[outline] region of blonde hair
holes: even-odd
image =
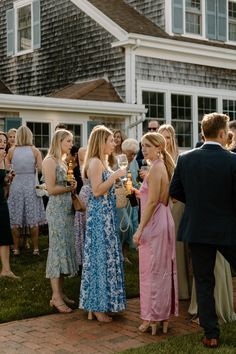
[[[113,132],[108,128],[103,125],[99,125],[94,127],[89,137],[87,149],[85,157],[84,164],[83,174],[85,178],[88,178],[87,172],[90,159],[96,157],[101,160],[105,159],[104,158],[103,149],[104,144],[107,142],[108,137],[112,135],[113,137]]]
[[[159,133],[151,132],[149,132],[144,135],[143,136],[141,140],[142,141],[145,139],[149,141],[150,143],[156,147],[160,147],[163,159],[167,172],[169,180],[170,181],[172,177],[174,171],[175,165],[175,161],[174,163],[173,159],[166,149],[166,142],[164,137]]]
[[[45,159],[49,157],[54,158],[59,164],[62,163],[63,159],[65,156],[65,154],[62,154],[61,145],[62,141],[68,136],[69,136],[73,137],[72,133],[69,131],[65,129],[59,129],[55,131],[47,154],[45,158]]]
[[[166,131],[170,134],[171,139],[170,140],[170,149],[169,153],[174,161],[176,162],[177,158],[179,154],[179,152],[176,137],[175,130],[173,126],[169,124],[164,124],[160,126],[158,130],[158,133],[162,134],[165,130]]]
[[[13,128],[9,129],[11,130],[8,130],[7,134],[8,136],[12,133],[15,133],[16,135],[17,129]]]
[[[33,144],[33,135],[31,130],[26,126],[22,126],[18,128],[16,132],[16,141],[15,145],[18,146],[32,146]]]

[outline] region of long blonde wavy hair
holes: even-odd
[[[101,160],[103,161],[108,157],[104,156],[103,150],[104,146],[104,145],[107,141],[108,137],[114,133],[108,128],[103,125],[99,125],[94,127],[90,135],[88,142],[87,150],[86,152],[84,164],[83,174],[85,178],[88,178],[87,172],[90,159],[96,157]]]
[[[160,147],[162,158],[163,156],[163,161],[165,165],[167,172],[169,180],[170,181],[172,177],[174,171],[175,165],[175,163],[173,159],[166,149],[166,142],[164,137],[159,133],[151,132],[149,132],[144,135],[143,136],[141,141],[143,141],[145,139],[149,141],[150,143],[156,147]]]
[[[173,126],[169,124],[164,124],[160,126],[158,130],[158,133],[162,134],[165,130],[166,131],[170,134],[171,139],[170,140],[170,151],[168,151],[169,153],[172,157],[175,163],[178,157],[179,153],[176,137],[175,130]]]
[[[73,139],[73,134],[69,131],[65,129],[59,129],[55,131],[47,154],[45,158],[45,159],[50,157],[53,158],[60,164],[62,163],[66,156],[65,154],[62,154],[61,146],[61,142],[68,136],[71,136]]]

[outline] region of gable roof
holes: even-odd
[[[49,95],[50,97],[61,98],[73,99],[90,100],[96,101],[115,102],[123,102],[119,95],[117,93],[112,84],[105,79],[98,79],[87,82],[77,83],[73,83],[57,91],[53,92]]]
[[[145,35],[155,36],[162,37],[169,37],[168,34],[146,17],[138,12],[135,8],[126,3],[122,0],[88,0],[88,1],[123,29],[129,33],[135,33]]]
[[[0,80],[0,93],[3,94],[12,94],[12,93],[4,83]]]

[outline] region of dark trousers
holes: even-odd
[[[219,329],[218,320],[215,309],[214,291],[215,283],[214,270],[217,250],[221,253],[236,271],[236,246],[225,246],[204,244],[190,243],[189,247],[191,251],[192,258],[193,272],[195,278],[198,309],[200,324],[203,328],[205,332],[206,337],[210,339],[214,338],[218,338],[220,333]]]

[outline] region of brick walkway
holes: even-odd
[[[142,334],[138,333],[137,328],[140,323],[139,314],[139,299],[132,299],[128,301],[128,309],[121,315],[116,315],[113,322],[108,324],[103,324],[96,321],[88,321],[85,312],[78,310],[68,315],[56,314],[2,324],[0,326],[0,354],[14,354],[12,353],[22,354],[40,353],[45,354],[63,354],[78,353],[82,354],[105,353],[103,354],[118,352],[130,348],[134,348],[163,340],[168,336],[181,335],[193,332],[199,331],[199,327],[189,322],[190,318],[187,313],[188,301],[180,301],[180,317],[170,319],[169,330],[167,335],[162,334],[160,330],[156,336],[152,336],[148,333]],[[234,298],[236,306],[236,278],[234,278]]]

